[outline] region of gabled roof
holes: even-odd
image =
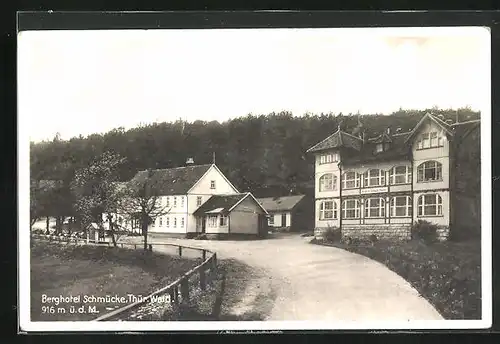
[[[422,125],[424,125],[427,120],[429,120],[433,122],[443,129],[448,136],[451,137],[453,136],[453,131],[451,126],[437,117],[430,113],[425,114],[422,118],[413,129],[408,136],[405,142],[407,142],[411,140],[416,134]]]
[[[306,195],[293,195],[290,196],[262,198],[256,199],[262,206],[264,208],[269,212],[283,211],[292,210]]]
[[[194,212],[193,215],[198,216],[205,214],[215,213],[218,214],[223,214],[227,215],[229,213],[241,202],[248,197],[252,198],[259,207],[267,214],[267,212],[253,196],[251,193],[240,193],[242,194],[222,195],[213,195]]]
[[[316,152],[320,151],[334,148],[345,147],[352,148],[358,151],[362,148],[362,139],[347,133],[339,129],[337,131],[323,140],[307,150],[307,152]]]
[[[198,181],[213,165],[211,164],[206,164],[204,165],[195,165],[175,168],[151,170],[152,173],[151,178],[151,182],[160,195],[178,195],[187,194],[188,190],[192,188]],[[140,171],[132,178],[131,182],[137,181],[138,182],[144,181],[148,175],[148,170]]]

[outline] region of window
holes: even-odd
[[[220,218],[220,226],[227,226],[228,218],[227,216],[223,215],[221,215]]]
[[[215,189],[216,188],[215,184],[215,180],[211,180],[210,187],[211,189]]]
[[[184,197],[181,197],[181,207],[184,207]]]
[[[269,216],[268,221],[269,225],[274,225],[274,215],[270,215],[270,218]]]
[[[159,219],[159,226],[162,227],[163,225],[163,219],[161,216]]]
[[[169,227],[170,225],[170,218],[168,217],[166,217],[166,227]]]
[[[183,228],[184,228],[185,224],[185,220],[183,216],[181,219],[181,222],[180,227]]]
[[[359,174],[355,172],[346,172],[343,176],[343,181],[342,179],[343,184],[343,188],[346,189],[355,188],[359,187],[360,180],[359,175]]]
[[[436,194],[427,194],[421,195],[418,199],[418,216],[442,216],[442,199],[440,195]]]
[[[422,182],[437,181],[442,180],[442,167],[441,163],[434,161],[428,161],[421,164],[417,167],[417,182]]]
[[[177,207],[177,197],[173,197],[173,206],[174,208]]]
[[[170,198],[168,197],[166,197],[166,206],[169,207],[170,207]]]
[[[360,217],[360,207],[359,200],[344,200],[342,204],[343,219],[355,219]]]
[[[326,174],[322,176],[321,176],[319,180],[319,188],[320,192],[325,191],[331,191],[336,190],[337,178],[337,177],[332,174]]]
[[[152,227],[155,227],[156,225],[156,220],[155,218],[152,222]]]
[[[376,144],[375,151],[375,153],[379,153],[384,151],[384,147],[383,143],[378,143],[380,144]]]
[[[443,145],[443,136],[441,132],[433,131],[434,132],[424,133],[422,134],[417,142],[417,149],[425,149],[429,148],[442,147]]]
[[[364,186],[380,186],[385,185],[385,171],[384,171],[377,169],[370,169],[372,170],[368,170],[365,174],[364,182]]]
[[[129,223],[128,219],[125,219],[125,226],[128,226],[128,221]]]
[[[390,174],[390,178],[391,184],[401,184],[410,183],[411,181],[411,167],[409,166],[396,166],[391,169]]]
[[[218,219],[217,215],[212,215],[208,217],[208,227],[217,227],[217,217]]]
[[[335,219],[337,218],[337,204],[332,200],[330,201],[322,201],[320,204],[320,209],[319,216],[320,220],[324,220]]]
[[[390,208],[390,213],[391,217],[404,217],[411,216],[412,214],[412,204],[411,197],[409,196],[396,196],[391,199]]]
[[[174,217],[173,220],[173,228],[176,228],[177,226],[177,218]]]
[[[365,201],[365,217],[368,218],[377,218],[384,217],[385,215],[385,202],[383,198],[370,198]]]
[[[324,154],[320,155],[320,164],[327,164],[335,162],[339,161],[338,160],[338,153],[326,153],[328,154]]]
[[[202,202],[202,197],[201,196],[197,196],[197,206],[201,206]]]

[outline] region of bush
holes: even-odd
[[[436,225],[424,220],[419,220],[414,223],[411,229],[411,235],[412,239],[417,240],[423,241],[424,243],[429,244],[436,242],[438,240],[437,229]]]
[[[378,237],[374,234],[370,235],[369,239],[371,243],[374,243],[378,241]]]
[[[341,233],[340,228],[332,227],[328,227],[328,229],[323,233],[323,237],[325,241],[332,242],[336,242],[340,241],[341,237]]]

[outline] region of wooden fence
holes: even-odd
[[[181,276],[181,277],[166,286],[139,300],[98,317],[92,321],[116,320],[137,309],[149,302],[155,297],[164,295],[168,295],[171,304],[175,305],[184,304],[188,302],[190,298],[190,292],[192,288],[197,286],[203,291],[215,281],[217,270],[217,258],[216,253],[205,249],[194,247],[184,246],[166,243],[149,243],[148,250],[153,252],[153,247],[173,248],[178,256],[184,255],[194,257],[186,253],[190,252],[197,252],[198,258],[202,259],[201,263]],[[113,244],[108,242],[100,243],[88,243],[86,239],[76,238],[71,238],[38,236],[34,238],[60,242],[68,244],[75,243],[85,243],[93,245],[106,246],[110,246]],[[117,247],[128,247],[136,249],[143,249],[143,243],[118,243]],[[161,253],[167,253],[164,249]]]

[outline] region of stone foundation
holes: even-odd
[[[365,239],[369,239],[373,235],[378,239],[405,240],[411,240],[411,224],[384,224],[382,225],[373,225],[343,226],[341,231],[342,239],[350,238]]]
[[[437,231],[437,237],[439,241],[446,241],[449,237],[450,230],[449,226],[438,226]]]

